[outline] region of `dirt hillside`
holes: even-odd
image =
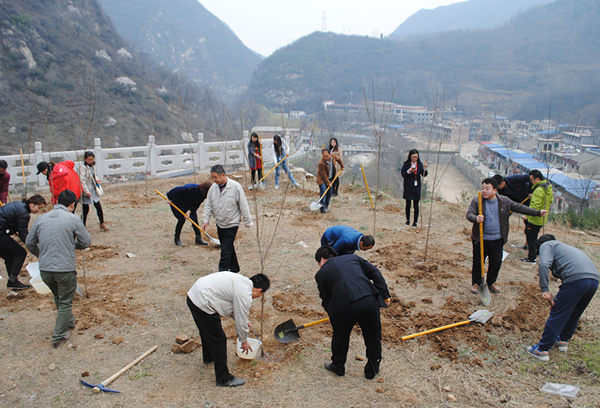
[[[359,254],[380,268],[393,294],[392,306],[382,312],[384,354],[380,374],[370,382],[363,377],[364,347],[358,326],[352,336],[345,377],[336,377],[322,367],[330,357],[331,325],[323,324],[300,331],[302,339],[284,346],[273,338],[274,327],[290,318],[300,325],[325,317],[314,279],[318,267],[313,258],[325,228],[342,223],[372,234],[373,212],[364,189],[345,185],[333,202],[333,211],[325,215],[308,210],[318,191],[314,181],[305,183],[303,190],[291,190],[285,181],[280,189],[246,191],[258,228],[240,228],[236,245],[243,275],[250,276],[264,269],[273,283],[262,304],[259,298],[252,303],[251,318],[264,341],[262,357],[252,361],[238,359],[234,351],[235,333],[233,319],[224,319],[224,328],[231,340],[228,345],[230,371],[248,381],[245,386],[227,390],[215,387],[213,367],[203,365],[199,349],[188,354],[171,352],[177,335],[186,335],[201,343],[185,301],[187,292],[197,278],[216,271],[220,248],[194,246],[191,226],[184,227],[183,248],[173,245],[175,219],[164,200],[154,193],[155,188],[164,193],[174,186],[205,180],[206,176],[107,186],[102,201],[110,232],[100,232],[93,209],[87,221],[94,242],[91,249],[77,253],[79,282],[90,297],[76,296],[73,310],[79,320],[69,343],[55,350],[50,342],[56,311],[50,295],[41,295],[32,290],[11,297],[6,290],[0,298],[0,407],[139,407],[285,407],[512,406],[527,407],[598,406],[600,399],[598,380],[600,302],[596,298],[585,313],[568,353],[551,352],[551,361],[544,364],[525,355],[525,347],[538,340],[549,311],[537,288],[537,268],[519,261],[526,253],[510,244],[523,244],[522,222],[513,214],[507,256],[499,276],[500,292],[489,307],[495,317],[485,325],[471,324],[402,342],[404,335],[463,320],[482,307],[478,297],[469,293],[471,260],[470,224],[465,217],[467,204],[423,200],[419,229],[404,227],[404,203],[381,193],[378,205],[375,249]],[[97,395],[78,384],[80,379],[93,383],[101,383],[155,344],[159,349],[109,385],[123,393]],[[599,265],[600,259],[596,248],[582,242],[598,239],[551,224],[545,229],[565,242],[582,248]],[[582,387],[576,399],[568,399],[538,391],[547,382],[570,384]],[[216,237],[214,220],[207,230]],[[558,282],[552,282],[551,290],[556,294]],[[261,305],[265,317],[261,328]]]

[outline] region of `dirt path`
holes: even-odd
[[[176,336],[183,333],[197,340],[197,331],[185,302],[186,293],[197,278],[216,271],[220,249],[193,245],[193,231],[188,225],[183,232],[184,247],[176,247],[172,241],[175,220],[165,202],[155,194],[145,195],[145,184],[107,186],[103,204],[111,232],[100,232],[91,213],[89,221],[94,247],[78,255],[80,283],[84,260],[89,298],[76,297],[73,307],[79,322],[68,345],[52,350],[50,340],[56,312],[51,297],[30,291],[15,298],[0,297],[0,407],[140,407],[263,407],[532,406],[597,406],[600,402],[597,367],[600,303],[594,299],[567,354],[552,350],[550,363],[542,364],[525,355],[524,348],[538,339],[549,310],[538,294],[535,268],[518,261],[525,253],[506,245],[510,255],[502,266],[499,283],[503,293],[495,295],[490,309],[496,316],[484,326],[472,324],[403,342],[400,336],[461,320],[482,307],[477,297],[469,293],[471,257],[470,226],[465,219],[466,207],[447,201],[434,203],[427,260],[423,263],[427,230],[405,228],[401,201],[383,196],[377,220],[376,247],[362,255],[381,269],[393,295],[392,307],[382,311],[384,357],[380,374],[372,382],[363,378],[364,347],[358,328],[352,336],[345,377],[333,376],[322,367],[330,357],[331,326],[324,324],[303,330],[301,340],[282,346],[272,335],[276,325],[292,317],[298,325],[324,317],[314,278],[317,267],[313,257],[323,231],[331,225],[344,224],[372,233],[372,213],[364,192],[342,187],[329,215],[307,211],[307,206],[318,194],[314,182],[306,184],[307,191],[286,191],[287,179],[279,190],[247,192],[252,208],[257,208],[262,251],[268,247],[274,231],[278,229],[263,265],[273,284],[264,301],[264,327],[260,326],[261,301],[255,299],[250,315],[264,341],[264,355],[253,361],[239,360],[234,353],[235,330],[232,319],[224,319],[231,372],[249,381],[244,387],[225,389],[215,387],[213,367],[202,365],[200,350],[184,355],[171,352]],[[236,245],[245,276],[261,271],[255,228],[241,228]],[[155,344],[158,350],[110,385],[122,394],[95,395],[78,384],[79,379],[99,384]],[[570,401],[538,391],[545,382],[573,384],[582,387],[579,397]],[[572,245],[580,245],[587,237],[550,224],[546,229]],[[149,192],[156,188],[164,193],[174,186],[195,181],[191,178],[150,181]],[[514,219],[508,243],[518,243],[524,235]],[[600,260],[594,248],[584,247],[596,263]],[[207,232],[217,235],[213,223]],[[456,179],[447,173],[449,186]]]

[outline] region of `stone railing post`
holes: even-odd
[[[204,136],[203,133],[198,133],[198,149],[197,160],[196,164],[198,169],[201,170],[207,169],[206,168],[209,162],[205,144],[204,140]]]
[[[96,171],[96,179],[103,180],[104,175],[107,173],[107,169],[105,167],[105,158],[103,157],[101,143],[101,138],[94,138],[94,150],[96,165],[95,167]]]
[[[149,141],[147,145],[149,148],[148,157],[147,159],[149,163],[150,170],[150,174],[154,177],[157,173],[158,163],[158,159],[155,142],[155,136],[151,135],[149,135]]]
[[[249,140],[249,132],[246,130],[244,130],[243,133],[243,142],[242,151],[245,156],[244,161],[244,166],[245,168],[248,163],[248,150],[247,148]]]
[[[29,163],[34,166],[35,166],[44,160],[41,142],[35,142],[34,147],[35,145],[35,163]],[[47,179],[45,175],[41,173],[37,176],[39,186],[45,186],[47,181]]]

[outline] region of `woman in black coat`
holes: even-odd
[[[6,268],[9,278],[7,284],[7,288],[11,290],[22,290],[31,288],[31,286],[21,283],[18,278],[22,267],[27,255],[27,251],[10,236],[17,233],[22,242],[25,242],[28,234],[28,226],[30,219],[30,214],[39,212],[41,206],[46,204],[45,198],[37,194],[22,202],[14,201],[4,206],[0,207],[0,258],[4,259]]]
[[[414,201],[414,221],[411,227],[416,228],[419,215],[419,201],[421,197],[421,188],[422,182],[421,177],[425,177],[428,175],[427,166],[427,162],[421,162],[418,150],[413,148],[408,154],[408,158],[404,163],[402,167],[401,173],[404,180],[404,188],[403,197],[406,201],[406,226],[410,226],[410,215],[411,205]]]

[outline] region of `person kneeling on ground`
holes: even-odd
[[[365,251],[373,248],[375,241],[373,237],[369,235],[364,235],[357,230],[348,226],[342,225],[339,225],[327,228],[321,238],[321,245],[323,246],[327,245],[332,247],[339,255],[352,254],[357,250]]]
[[[527,347],[528,354],[542,361],[549,361],[549,351],[555,343],[558,347],[559,351],[566,352],[568,348],[568,343],[576,330],[580,317],[592,299],[598,287],[600,277],[597,269],[593,262],[583,251],[556,240],[553,235],[546,234],[539,238],[540,249],[539,276],[539,285],[544,299],[552,304],[552,296],[548,286],[550,270],[555,278],[560,279],[562,283],[551,307],[550,315],[547,321],[539,344]]]
[[[37,218],[26,240],[26,247],[31,253],[39,258],[39,267],[42,280],[50,289],[54,297],[54,301],[58,311],[52,338],[53,347],[58,348],[72,336],[68,330],[75,327],[76,319],[72,312],[72,301],[77,288],[76,265],[76,249],[86,249],[91,243],[91,237],[80,217],[72,214],[77,198],[75,193],[69,190],[64,190],[58,196],[58,202],[50,212]]]
[[[471,236],[473,248],[472,283],[471,293],[477,294],[479,287],[482,283],[479,223],[483,223],[484,259],[489,257],[489,263],[487,275],[487,284],[492,293],[499,293],[500,291],[495,284],[502,264],[503,246],[508,240],[509,228],[509,219],[511,212],[515,212],[528,215],[543,216],[547,214],[546,210],[538,210],[516,203],[508,198],[497,195],[497,181],[492,178],[485,178],[482,183],[482,205],[483,215],[478,215],[478,197],[474,197],[469,207],[466,218],[473,223],[473,227]]]
[[[216,385],[223,387],[234,387],[244,385],[246,381],[230,374],[227,365],[227,337],[221,325],[221,317],[234,316],[236,331],[242,350],[247,353],[252,350],[247,340],[249,329],[249,310],[253,299],[260,297],[270,286],[270,279],[265,274],[258,274],[248,278],[240,274],[229,272],[216,272],[198,279],[187,294],[187,304],[198,328],[201,339],[203,360],[204,364],[214,363],[214,369],[216,377]]]
[[[370,263],[357,255],[344,255],[338,256],[335,250],[329,246],[323,246],[315,253],[315,259],[320,267],[315,276],[323,306],[329,316],[333,331],[331,346],[332,355],[331,362],[325,363],[325,369],[339,376],[344,376],[350,337],[352,330],[356,323],[360,326],[366,349],[367,365],[363,368],[366,379],[373,379],[378,372],[382,355],[381,334],[380,307],[388,308],[390,301],[390,296],[387,285],[380,271]]]

